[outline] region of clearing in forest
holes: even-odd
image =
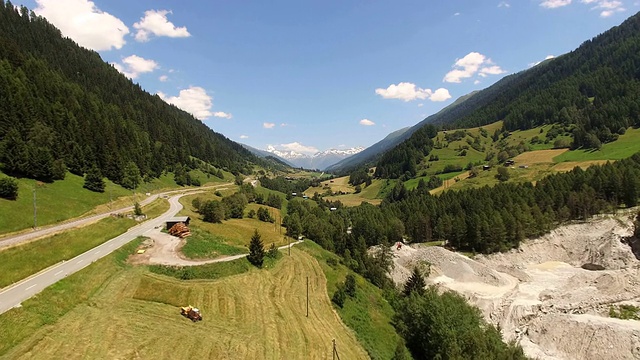
[[[303,251],[292,249],[292,256],[284,256],[271,271],[253,269],[246,273],[212,281],[183,281],[150,273],[142,267],[129,268],[114,274],[85,302],[79,304],[53,324],[39,328],[4,355],[12,359],[89,358],[128,358],[173,359],[209,358],[222,359],[327,359],[332,357],[332,339],[336,339],[339,356],[344,359],[367,359],[367,354],[333,309],[327,294],[326,279],[317,261]],[[200,308],[204,321],[194,323],[181,316],[179,306],[193,305]],[[306,317],[306,302],[307,276],[309,280],[309,316]]]

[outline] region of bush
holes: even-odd
[[[343,307],[346,299],[346,294],[344,284],[340,283],[337,285],[337,289],[332,298],[332,302],[333,302],[338,306],[341,308]]]
[[[16,200],[18,196],[18,187],[19,189],[18,183],[16,179],[11,177],[0,178],[0,198],[4,198],[10,200]]]
[[[356,293],[356,280],[354,275],[350,274],[349,273],[346,277],[345,282],[345,293],[351,297],[355,297]]]
[[[274,243],[272,243],[267,253],[267,256],[273,259],[276,259],[278,254],[278,250]]]
[[[134,215],[136,216],[140,216],[144,215],[142,211],[142,209],[139,203],[137,202],[135,202],[134,207]]]
[[[334,258],[333,257],[326,259],[326,263],[333,268],[334,268],[338,265],[338,261]]]

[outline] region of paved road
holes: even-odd
[[[0,292],[0,314],[1,314],[18,305],[23,301],[33,296],[63,278],[80,270],[101,258],[109,254],[132,240],[157,226],[162,226],[166,220],[174,216],[183,208],[178,200],[183,194],[170,197],[170,209],[159,217],[147,221],[129,229],[126,233],[120,235],[74,258],[52,266],[32,276],[14,284],[4,289]]]
[[[91,216],[52,226],[47,227],[33,231],[18,235],[5,237],[0,237],[0,249],[45,236],[73,228],[108,217],[110,214],[126,212],[133,210],[133,206],[129,206],[100,214]],[[151,203],[159,197],[179,192],[196,191],[200,191],[208,188],[212,188],[229,185],[231,183],[226,183],[224,184],[216,185],[204,187],[197,189],[179,190],[175,190],[157,194],[148,197],[140,202],[141,206]]]

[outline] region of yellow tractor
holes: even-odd
[[[190,305],[185,307],[181,307],[181,315],[182,315],[190,319],[194,322],[201,321],[202,317],[198,308],[193,307]]]

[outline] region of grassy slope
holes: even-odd
[[[120,219],[109,217],[96,223],[71,231],[65,232],[4,250],[0,252],[0,288],[4,287],[29,276],[61,261],[70,259],[110,239],[123,233],[137,222],[124,218]]]
[[[36,188],[37,218],[37,223],[39,227],[67,220],[87,214],[94,214],[106,212],[110,210],[133,205],[136,200],[142,200],[146,192],[155,193],[172,189],[179,188],[173,180],[173,174],[164,174],[159,178],[147,183],[142,183],[134,192],[126,189],[107,180],[104,193],[95,193],[83,188],[84,178],[67,172],[65,179],[51,183],[44,183],[29,179],[18,179],[19,185],[18,200],[12,201],[0,198],[0,230],[0,234],[5,234],[27,229],[33,227],[33,189]],[[221,183],[233,178],[231,174],[225,173],[225,181],[213,176],[207,178],[206,174],[198,170],[191,172],[192,176],[200,179],[203,185]],[[0,177],[6,176],[0,172]]]
[[[280,210],[263,205],[253,204],[249,204],[245,210],[245,218],[241,219],[232,219],[226,220],[219,224],[207,223],[201,220],[201,216],[195,212],[191,204],[194,198],[198,197],[204,200],[220,200],[221,198],[216,196],[210,192],[185,196],[179,200],[185,206],[180,215],[192,217],[191,224],[195,227],[214,235],[217,240],[214,240],[236,248],[246,249],[255,230],[257,229],[261,235],[262,241],[267,249],[273,242],[278,246],[286,245],[289,241],[284,237],[285,229],[279,227],[273,223],[264,222],[246,217],[246,214],[252,209],[256,211],[260,206],[268,208],[274,218],[283,218]],[[190,238],[186,238],[188,243]]]
[[[286,256],[271,270],[250,269],[248,273],[212,281],[181,281],[164,276],[149,274],[144,267],[132,268],[115,262],[111,256],[58,283],[38,297],[26,302],[22,308],[12,310],[0,316],[0,330],[4,340],[0,345],[0,354],[12,358],[28,354],[30,358],[142,358],[165,359],[214,358],[223,359],[293,359],[297,358],[320,359],[330,358],[332,339],[336,339],[341,359],[366,359],[366,354],[350,330],[345,327],[333,310],[327,295],[326,279],[318,263],[305,252],[294,249],[291,257]],[[199,306],[205,319],[195,324],[180,316],[178,307],[189,304]],[[310,310],[309,318],[305,316],[306,276],[309,276]]]
[[[639,151],[640,151],[640,129],[628,129],[624,135],[621,135],[617,141],[610,143],[604,144],[601,149],[596,151],[584,150],[577,150],[564,153],[558,156],[553,159],[556,163],[568,161],[579,161],[602,160],[619,160],[629,157]]]
[[[343,308],[336,308],[342,319],[350,328],[354,330],[359,341],[372,359],[391,359],[400,338],[390,323],[393,313],[393,309],[382,296],[381,290],[357,275],[357,293],[354,299],[348,297]],[[348,273],[352,273],[344,265],[331,266],[327,264],[327,259],[332,258],[340,261],[337,256],[323,249],[315,243],[308,241],[300,245],[299,248],[309,253],[319,262],[327,279],[327,291],[331,297],[335,291],[337,283],[343,282]]]

